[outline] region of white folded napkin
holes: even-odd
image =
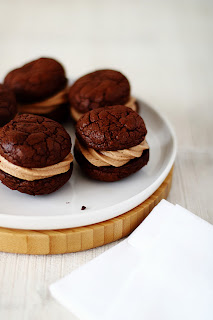
[[[50,291],[55,298],[82,320],[186,320],[213,320],[213,226],[178,205],[175,206],[163,199],[142,223],[128,238],[70,274],[50,286]]]

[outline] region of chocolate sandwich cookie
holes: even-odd
[[[69,179],[71,175],[73,166],[73,158],[70,152],[71,148],[71,138],[62,125],[50,119],[34,115],[24,114],[18,116],[3,127],[0,131],[0,180],[10,189],[33,195],[40,195],[52,193],[64,185]]]
[[[0,128],[14,118],[17,113],[17,108],[15,96],[13,92],[9,89],[7,89],[4,85],[0,84]]]
[[[67,81],[64,70],[61,64],[55,60],[50,58],[40,58],[8,73],[4,80],[4,84],[14,92],[15,94],[18,105],[18,109],[20,113],[27,113],[41,115],[60,121],[66,120],[69,115],[68,100],[67,85]]]
[[[78,79],[71,87],[69,91],[69,98],[71,115],[74,120],[78,121],[83,114],[91,110],[96,109],[102,107],[116,105],[125,105],[136,111],[138,107],[137,104],[136,99],[130,96],[130,86],[129,82],[125,76],[121,73],[117,71],[113,70],[99,70],[88,74]]]
[[[104,181],[116,181],[126,177],[142,168],[142,167],[146,165],[149,159],[149,147],[145,139],[147,132],[145,124],[142,118],[134,111],[126,106],[118,105],[114,106],[111,106],[95,109],[83,115],[76,125],[76,130],[75,157],[82,170],[90,177],[93,179]]]

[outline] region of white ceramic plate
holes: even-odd
[[[94,181],[87,178],[83,174],[75,161],[73,173],[69,182],[59,190],[52,194],[43,196],[32,196],[23,194],[9,189],[0,183],[0,226],[11,228],[40,230],[49,229],[58,229],[82,226],[96,223],[110,219],[119,215],[135,207],[145,200],[157,190],[168,174],[174,162],[176,153],[176,141],[174,133],[169,123],[156,110],[139,100],[140,114],[144,119],[148,131],[147,140],[150,147],[150,160],[146,166],[136,173],[120,181],[110,183]],[[74,130],[69,124],[66,128],[72,136],[72,140],[74,145]],[[86,210],[81,210],[81,206],[86,206]]]

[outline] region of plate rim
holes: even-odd
[[[160,186],[166,178],[170,171],[174,163],[177,152],[177,140],[175,132],[172,126],[167,117],[158,111],[157,108],[152,106],[143,100],[137,97],[137,100],[140,104],[144,105],[156,113],[161,120],[165,123],[171,135],[173,146],[172,153],[168,162],[164,170],[160,175],[149,187],[128,199],[111,206],[109,206],[101,210],[100,220],[96,218],[94,223],[94,217],[100,210],[95,210],[91,211],[87,217],[88,223],[78,223],[74,220],[78,220],[79,216],[77,217],[68,214],[52,216],[36,216],[16,215],[9,215],[4,213],[0,213],[0,227],[13,229],[30,230],[56,230],[73,228],[87,226],[93,224],[99,223],[110,219],[115,218],[130,210],[134,208],[143,202],[151,196]],[[48,219],[48,223],[51,223],[49,227],[41,228],[41,226],[37,227],[41,220],[45,220]],[[109,209],[111,212],[111,214],[107,215],[107,219],[102,217]],[[25,224],[26,226],[26,217],[27,219],[27,227],[22,225]],[[72,226],[70,226],[70,218],[72,221]],[[60,227],[58,227],[58,221],[60,221]],[[14,224],[13,219],[16,219]],[[66,221],[62,223],[65,218]]]

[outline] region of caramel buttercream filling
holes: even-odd
[[[119,167],[124,165],[134,158],[140,158],[144,150],[149,149],[149,145],[148,144],[145,140],[138,145],[130,148],[128,149],[119,150],[115,151],[97,151],[91,148],[88,148],[84,147],[76,138],[76,145],[80,150],[81,152],[88,161],[95,166],[99,167],[104,166],[110,166]]]
[[[47,178],[67,172],[70,168],[70,165],[73,160],[73,156],[70,152],[64,159],[64,160],[56,164],[49,166],[41,168],[27,168],[15,165],[7,160],[3,157],[0,154],[0,169],[5,172],[17,178],[24,180],[31,181],[43,179]]]
[[[133,111],[137,111],[136,98],[132,97],[130,97],[130,98],[126,104],[124,105],[127,107],[131,108]]]
[[[60,106],[56,105],[58,106],[47,107],[49,108],[44,107],[46,108],[40,107],[30,107],[20,106],[20,104],[18,108],[19,112],[24,113],[41,114],[41,115],[43,114],[47,114],[55,110]]]
[[[62,90],[55,95],[43,101],[30,104],[22,104],[18,106],[19,111],[23,113],[28,112],[33,113],[46,114],[51,112],[58,108],[60,105],[66,103],[68,100],[67,94],[68,92],[68,88],[66,88]]]
[[[77,121],[85,114],[78,111],[73,107],[72,108],[72,105],[70,109],[72,118],[77,122]],[[134,111],[137,111],[136,98],[132,97],[130,97],[128,101],[125,105],[126,106],[130,108]]]
[[[85,113],[82,113],[78,112],[75,108],[71,107],[70,109],[72,118],[77,122],[84,114]]]

